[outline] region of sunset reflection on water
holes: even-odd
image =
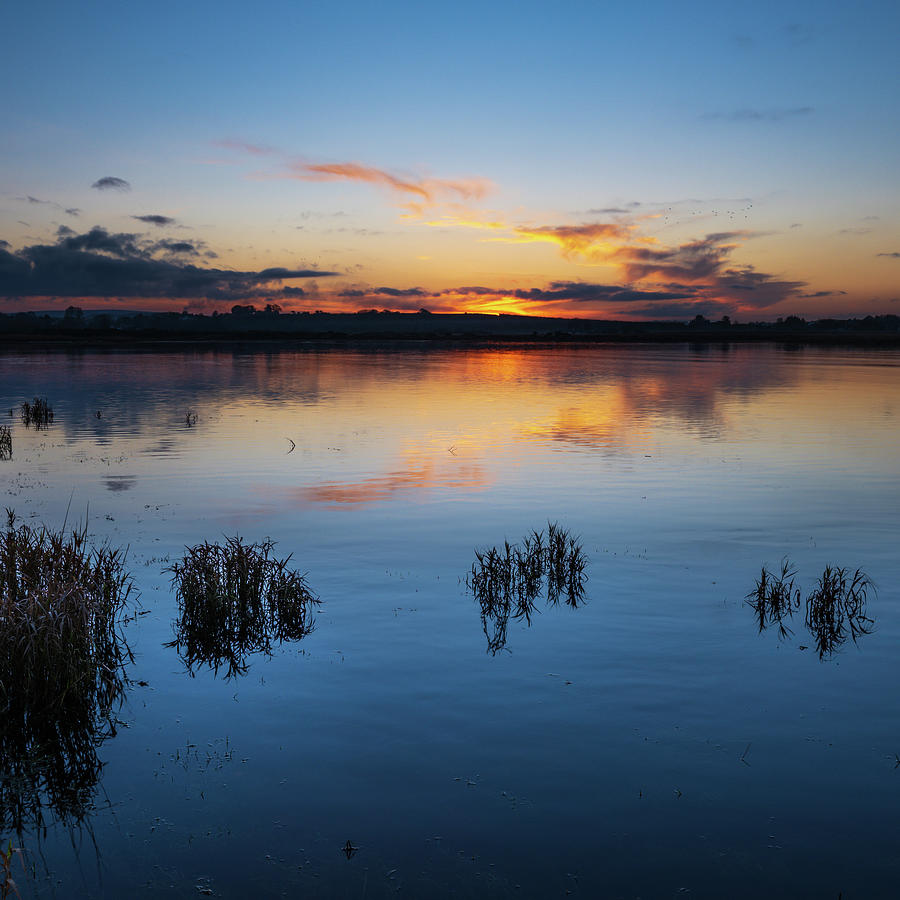
[[[673,895],[675,861],[691,860],[691,884],[710,887],[724,847],[740,851],[748,896],[771,895],[756,877],[772,851],[760,845],[760,827],[812,848],[806,862],[791,866],[785,896],[826,893],[833,884],[822,855],[878,862],[880,883],[892,885],[898,835],[890,790],[899,701],[895,676],[899,624],[897,539],[900,482],[895,455],[900,369],[895,355],[874,350],[676,346],[360,348],[0,355],[0,410],[45,395],[56,413],[47,430],[34,431],[12,416],[13,459],[0,462],[6,505],[34,523],[87,522],[92,538],[127,548],[145,612],[128,626],[135,653],[127,727],[105,744],[102,789],[116,812],[90,811],[109,895],[126,896],[136,880],[154,882],[159,857],[191,873],[201,844],[213,871],[227,871],[237,852],[249,861],[234,891],[253,894],[257,859],[289,859],[301,894],[314,893],[314,871],[331,894],[362,895],[366,886],[337,851],[350,837],[367,867],[424,873],[412,893],[431,896],[425,882],[449,882],[443,845],[422,846],[422,835],[444,835],[449,857],[463,846],[518,879],[531,867],[532,896],[552,896],[570,871],[590,895]],[[170,644],[179,610],[167,568],[191,546],[237,536],[250,543],[270,539],[322,599],[313,632],[258,659],[238,686],[184,670]],[[879,587],[868,598],[865,640],[837,642],[820,657],[807,630],[762,635],[743,601],[761,569],[789,556],[807,595],[828,566],[865,571]],[[466,591],[475,560],[499,559],[551,524],[576,540],[584,564],[576,608],[538,600],[526,578],[496,606]],[[182,766],[196,748],[224,747],[233,768],[224,786]],[[47,838],[46,857],[64,882],[86,873],[62,831]],[[662,833],[670,854],[647,870],[645,848]],[[598,801],[617,833],[597,829]],[[176,825],[147,832],[152,816]]]
[[[213,475],[229,479],[233,490],[269,507],[294,503],[354,506],[462,496],[500,485],[510,476],[565,482],[568,470],[559,453],[601,453],[636,459],[718,453],[777,457],[779,466],[801,465],[826,455],[842,468],[852,466],[852,453],[883,454],[883,447],[864,424],[892,420],[895,403],[894,367],[847,351],[789,353],[773,347],[623,347],[406,350],[362,350],[247,353],[212,351],[165,354],[52,356],[16,372],[19,394],[65,394],[50,433],[20,433],[15,441],[19,454],[40,448],[46,467],[59,456],[85,456],[84,472],[98,471],[109,490],[131,493],[142,480],[183,473],[188,494],[209,494]],[[824,436],[839,431],[838,441],[809,443],[808,434]],[[196,413],[196,426],[185,427],[185,412]],[[798,423],[805,423],[802,441],[791,437]]]

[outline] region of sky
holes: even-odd
[[[501,312],[620,319],[732,318],[737,321],[900,313],[900,80],[897,63],[900,5],[896,1],[699,3],[505,2],[303,4],[296,2],[65,3],[33,1],[2,6],[0,77],[4,86],[0,135],[0,312],[64,307],[227,311],[235,304],[277,303],[285,310],[355,311],[365,309]]]

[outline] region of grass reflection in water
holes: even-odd
[[[860,636],[871,633],[874,628],[874,620],[867,615],[866,603],[869,590],[874,591],[874,585],[865,573],[858,569],[851,575],[847,568],[827,566],[807,601],[806,614],[806,626],[815,637],[820,658],[833,653],[850,638],[856,643]]]
[[[169,568],[179,607],[179,617],[175,624],[176,638],[165,646],[175,648],[192,675],[198,666],[208,666],[216,672],[226,665],[226,678],[246,673],[249,665],[246,657],[256,652],[271,655],[273,645],[288,641],[298,641],[313,631],[314,625],[312,610],[321,601],[309,588],[304,577],[289,568],[290,556],[281,560],[272,555],[275,544],[268,539],[260,543],[246,544],[238,536],[224,540],[224,544],[206,542],[186,549],[185,556]]]
[[[851,638],[855,644],[860,636],[870,634],[874,629],[875,620],[867,615],[867,602],[869,591],[875,592],[875,587],[868,575],[858,568],[851,574],[849,568],[827,565],[813,590],[807,597],[804,623],[814,640],[820,659],[830,656]],[[791,562],[785,558],[777,575],[764,566],[754,589],[744,598],[756,614],[760,633],[771,626],[777,626],[781,639],[793,633],[787,622],[801,606],[801,590],[795,587],[796,570]]]
[[[755,588],[745,598],[756,614],[760,634],[770,626],[777,626],[780,638],[784,638],[794,633],[785,620],[791,618],[795,609],[800,607],[800,590],[795,587],[796,570],[790,561],[786,558],[782,560],[780,573],[776,575],[764,566]]]
[[[21,406],[21,416],[23,424],[27,427],[32,427],[38,430],[46,430],[54,420],[54,412],[46,398],[35,397],[32,401],[24,401]]]
[[[534,531],[523,539],[521,545],[504,542],[503,546],[475,552],[476,560],[466,578],[466,587],[480,605],[482,624],[488,643],[487,651],[493,655],[506,648],[509,619],[524,620],[530,625],[533,614],[537,611],[537,601],[545,590],[548,605],[558,605],[561,599],[570,607],[576,608],[584,602],[587,560],[579,540],[555,523],[548,523],[547,533]]]

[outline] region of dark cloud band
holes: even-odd
[[[125,192],[130,191],[131,187],[130,183],[124,179],[114,176],[104,176],[93,183],[91,187],[98,190],[113,190],[121,192]]]
[[[146,223],[161,227],[175,224],[176,220],[175,219],[164,215],[156,214],[148,214],[144,215],[134,215],[130,218]]]
[[[270,268],[259,271],[236,271],[201,267],[181,261],[178,256],[197,256],[203,242],[171,241],[146,241],[131,233],[108,233],[104,228],[95,227],[82,235],[62,230],[55,244],[38,244],[25,247],[14,253],[0,248],[0,297],[130,297],[205,298],[224,300],[238,300],[279,293],[288,288],[271,288],[272,283],[289,279],[333,276],[339,273],[309,269]]]

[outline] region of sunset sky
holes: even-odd
[[[418,309],[657,319],[730,316],[742,320],[900,313],[900,3],[684,3],[342,3],[65,3],[37,1],[4,6],[0,66],[4,86],[0,168],[0,311],[67,307],[209,311],[274,301],[287,310]]]

